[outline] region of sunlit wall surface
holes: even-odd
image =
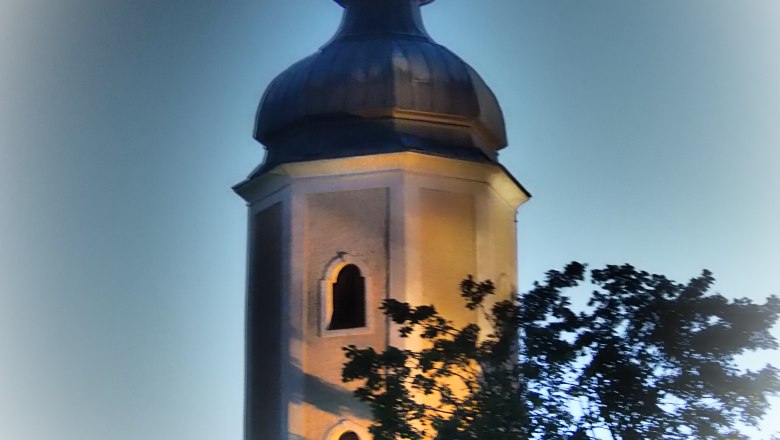
[[[254,111],[264,89],[275,75],[325,42],[337,26],[341,9],[329,0],[239,1],[0,0],[0,438],[18,440],[240,439],[242,427],[245,206],[230,190],[262,157],[262,149],[251,139]],[[596,265],[625,262],[684,281],[706,267],[713,270],[724,295],[760,298],[780,291],[774,275],[780,259],[780,123],[780,4],[773,0],[737,2],[722,0],[591,1],[440,0],[423,9],[430,34],[476,68],[498,96],[505,112],[510,144],[500,159],[536,196],[519,212],[520,285],[526,288],[546,270],[576,259]],[[780,401],[774,413],[759,439],[780,430]],[[780,360],[776,351],[745,360],[753,367]]]

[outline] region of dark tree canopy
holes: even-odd
[[[548,271],[546,279],[518,298],[490,303],[484,300],[496,291],[491,281],[477,282],[469,276],[460,286],[465,308],[482,312],[490,325],[486,330],[473,323],[459,328],[438,313],[433,305],[414,306],[394,300],[385,300],[381,309],[397,325],[400,336],[420,338],[423,342],[419,351],[389,346],[383,353],[371,348],[347,347],[343,381],[361,381],[355,395],[370,405],[375,421],[370,430],[376,440],[425,439],[425,432],[434,433],[437,440],[572,439],[612,438],[616,440],[655,439],[748,439],[739,429],[740,425],[755,425],[769,408],[767,397],[780,392],[780,371],[769,364],[758,371],[742,371],[735,358],[748,351],[777,349],[778,344],[770,332],[780,313],[780,299],[771,295],[763,305],[744,299],[729,300],[709,291],[715,279],[707,271],[683,284],[624,265],[588,271],[583,264],[571,263],[562,271]],[[575,314],[564,292],[588,281],[593,287],[587,309]]]

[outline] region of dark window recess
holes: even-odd
[[[339,438],[339,440],[359,440],[359,438],[357,434],[351,431],[350,431],[343,433]]]
[[[330,330],[347,329],[365,327],[366,322],[365,289],[365,282],[358,267],[352,264],[343,267],[339,273],[336,281],[332,287],[332,300],[333,310],[328,329]],[[351,437],[341,437],[350,440]]]

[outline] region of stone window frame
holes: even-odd
[[[319,298],[320,302],[319,325],[320,335],[324,337],[330,337],[356,335],[368,334],[373,332],[374,324],[374,315],[373,311],[377,306],[374,302],[374,296],[372,292],[372,276],[367,264],[363,260],[345,252],[341,252],[328,262],[319,283]],[[364,280],[365,311],[365,326],[346,329],[328,329],[330,319],[333,309],[333,286],[341,270],[349,264],[357,266]]]
[[[355,433],[360,440],[369,440],[371,436],[366,428],[352,421],[345,419],[341,419],[327,431],[322,440],[339,440],[341,436],[351,431]]]

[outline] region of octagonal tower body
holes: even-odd
[[[468,275],[495,281],[500,296],[512,295],[516,285],[515,212],[530,195],[498,162],[498,150],[507,145],[503,118],[496,98],[476,72],[453,53],[433,41],[423,27],[418,0],[340,0],[345,9],[342,23],[334,38],[313,55],[291,66],[270,84],[259,107],[255,135],[267,150],[266,160],[234,189],[249,205],[246,360],[245,439],[368,440],[369,410],[352,396],[353,387],[340,382],[344,345],[371,346],[381,351],[388,345],[414,347],[419,340],[398,338],[378,309],[383,299],[392,298],[417,304],[432,304],[457,323],[478,322],[480,317],[464,308],[457,285]]]

